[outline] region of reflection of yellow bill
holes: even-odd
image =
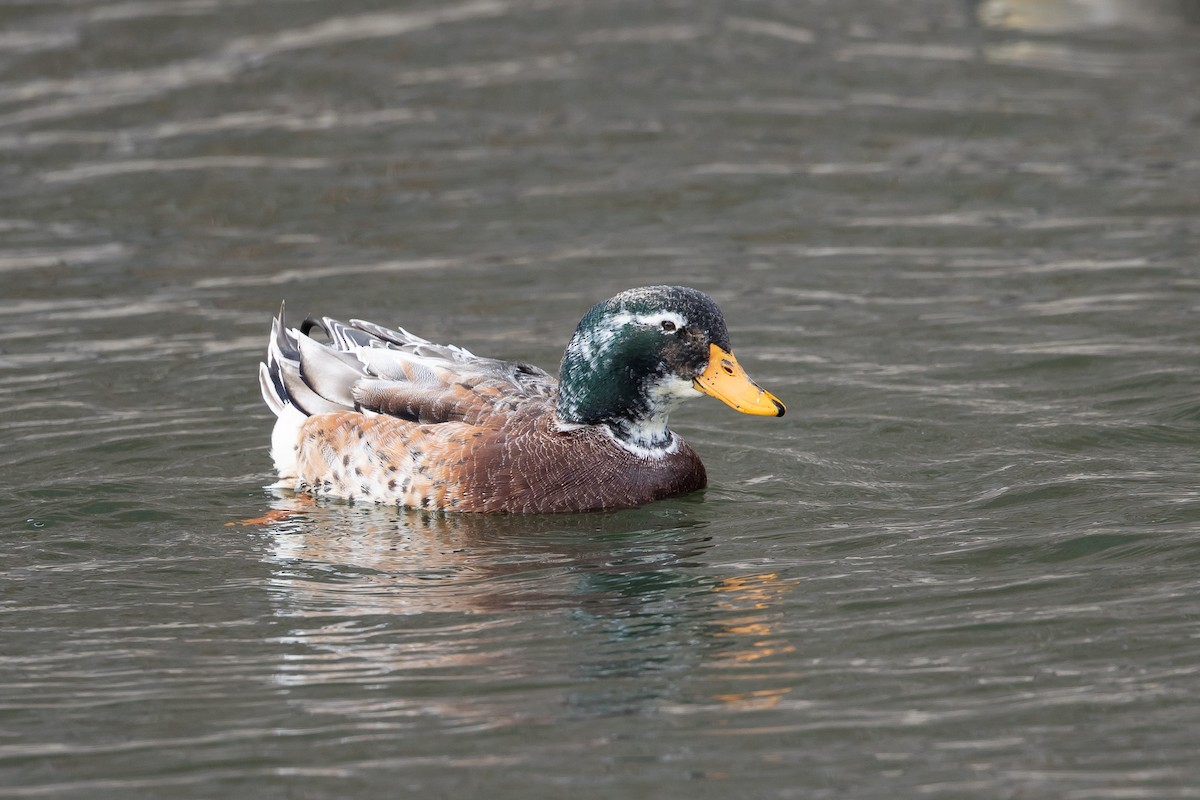
[[[753,415],[772,416],[783,416],[786,408],[777,398],[757,385],[738,363],[734,355],[715,344],[710,344],[710,359],[705,371],[693,380],[693,386],[699,391],[714,397],[740,412]]]

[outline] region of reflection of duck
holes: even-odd
[[[705,555],[714,544],[705,505],[688,500],[618,513],[528,516],[431,513],[366,504],[345,507],[276,489],[275,521],[252,532],[269,572],[268,593],[283,655],[273,669],[273,681],[295,690],[288,701],[313,713],[351,715],[355,724],[410,724],[415,717],[428,717],[425,727],[514,727],[564,706],[572,716],[656,703],[661,699],[641,681],[595,680],[616,675],[661,675],[665,657],[690,663],[709,627],[713,595]]]
[[[686,443],[667,428],[668,413],[682,400],[708,393],[743,413],[782,416],[785,406],[750,380],[733,356],[723,315],[710,297],[693,289],[659,286],[627,291],[593,307],[581,320],[564,354],[558,383],[545,371],[527,364],[480,358],[458,347],[436,345],[408,333],[360,321],[308,320],[298,330],[284,328],[282,313],[274,322],[267,362],[260,367],[263,396],[277,416],[271,451],[283,484],[316,494],[445,510],[529,512],[564,512],[629,507],[703,488],[707,479],[700,459]],[[323,345],[307,335],[317,326],[333,340]]]
[[[787,616],[801,579],[776,572],[729,572],[730,565],[709,552],[720,537],[704,516],[705,505],[687,501],[610,514],[525,516],[430,513],[362,504],[347,509],[277,489],[275,521],[254,534],[269,568],[273,619],[286,626],[281,638],[287,649],[273,679],[289,687],[360,684],[372,688],[362,692],[297,692],[292,701],[316,713],[352,713],[357,721],[435,716],[438,725],[506,727],[527,724],[532,711],[528,693],[495,690],[514,682],[560,695],[572,717],[664,709],[719,714],[721,726],[759,725],[762,711],[793,713],[810,705],[797,684],[797,629]],[[682,705],[676,675],[686,668],[691,690]]]
[[[686,568],[712,545],[707,522],[688,512],[691,502],[629,512],[583,516],[449,515],[360,504],[348,509],[278,489],[272,502],[274,518],[263,526],[260,538],[268,548],[268,561],[276,566],[274,581],[284,616],[338,618],[376,614],[435,613],[479,614],[538,608],[638,608],[654,591],[679,590],[707,581]]]

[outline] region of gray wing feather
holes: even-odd
[[[506,402],[553,398],[558,384],[548,372],[530,364],[477,357],[464,347],[434,344],[401,328],[393,329],[357,319],[345,323],[329,317],[306,320],[300,329],[285,327],[282,306],[278,317],[274,318],[266,363],[260,371],[260,381],[269,406],[278,414],[289,403],[308,415],[353,410],[386,414],[426,423],[479,418],[493,411],[500,396]],[[330,343],[318,342],[308,334],[316,326],[327,334]]]

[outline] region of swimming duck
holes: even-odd
[[[259,371],[263,397],[277,417],[270,450],[282,485],[315,495],[441,510],[530,513],[588,511],[631,507],[701,489],[708,483],[703,463],[689,445],[667,427],[669,413],[683,400],[707,394],[748,415],[783,416],[785,405],[752,381],[734,358],[723,314],[710,297],[694,288],[655,286],[628,290],[592,307],[582,318],[563,355],[558,380],[535,365],[478,357],[461,347],[434,344],[405,331],[358,320],[308,319],[298,329],[285,327],[282,309],[273,322],[267,357]],[[312,338],[313,329],[323,330],[328,343]]]

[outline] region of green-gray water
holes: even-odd
[[[1186,1],[837,2],[488,0],[443,2],[13,0],[0,14],[0,797],[171,798],[1171,798],[1200,797],[1200,497],[1197,486],[1200,409],[1200,14]],[[574,324],[590,304],[631,286],[669,282],[705,289],[722,303],[741,363],[790,408],[783,420],[741,417],[713,400],[689,404],[672,422],[706,460],[712,485],[705,493],[624,513],[540,518],[440,517],[324,502],[268,526],[228,525],[297,504],[268,490],[271,416],[259,398],[255,372],[275,310],[373,319],[486,354],[555,367]]]

